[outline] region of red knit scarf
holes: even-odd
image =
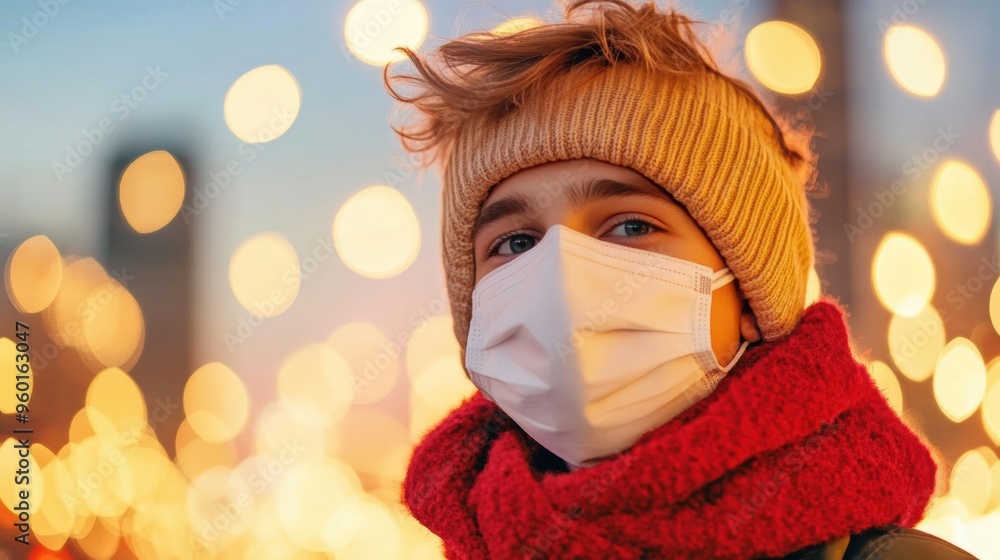
[[[478,391],[423,437],[411,457],[402,496],[415,518],[443,539],[448,559],[587,558],[607,559],[780,557],[814,544],[882,525],[912,526],[920,519],[935,487],[936,465],[924,443],[895,415],[863,366],[852,355],[844,314],[836,303],[824,299],[808,307],[800,324],[788,337],[750,347],[739,362],[712,394],[663,426],[649,432],[633,447],[594,466],[570,473],[558,468],[539,468],[539,458],[548,453]]]

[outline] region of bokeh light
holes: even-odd
[[[298,82],[288,70],[279,65],[273,64],[255,68],[242,75],[234,82],[225,96],[224,107],[224,118],[229,129],[236,137],[244,142],[256,144],[273,141],[287,132],[296,120],[301,107],[302,95]]]
[[[888,346],[893,362],[903,375],[914,381],[920,382],[929,378],[933,372],[938,358],[946,343],[946,334],[942,318],[932,305],[928,305],[913,318],[894,314],[890,321],[888,331]]]
[[[277,513],[277,499],[272,495],[258,508],[259,514],[255,522],[254,531],[255,538],[251,544],[246,557],[273,558],[284,560],[293,560],[294,556],[289,551],[295,550],[295,545],[283,529]]]
[[[63,275],[63,261],[57,248],[47,236],[37,235],[22,242],[10,255],[5,266],[4,278],[8,296],[12,304],[22,313],[38,313],[51,304],[59,290]]]
[[[989,450],[972,449],[966,452],[956,461],[951,471],[949,494],[958,499],[966,508],[969,515],[977,516],[985,513],[991,494],[992,475],[990,471],[991,463],[988,459],[988,454],[993,453]],[[996,458],[994,454],[991,458],[994,462]]]
[[[995,445],[1000,446],[1000,359],[995,359],[990,365],[988,369],[987,384],[987,389],[981,405],[981,417],[985,432]]]
[[[883,305],[893,313],[909,317],[915,316],[924,309],[933,294],[936,280],[934,268],[929,254],[919,241],[906,234],[891,231],[882,240],[875,252],[872,273],[872,278],[876,294]]]
[[[402,504],[398,504],[393,507],[400,525],[406,544],[407,558],[415,560],[444,560],[440,538],[435,535],[422,525],[407,512]]]
[[[183,406],[188,423],[194,432],[203,439],[210,442],[219,442],[232,439],[242,430],[247,420],[249,405],[249,396],[245,385],[236,373],[226,365],[219,362],[210,362],[197,369],[190,377],[185,386],[183,397]]]
[[[370,65],[381,67],[388,63],[397,62],[406,58],[403,54],[392,49],[404,46],[416,51],[426,38],[429,22],[428,13],[423,3],[417,0],[361,0],[352,7],[346,18],[344,26],[344,35],[348,49],[358,59]]]
[[[947,236],[961,244],[977,244],[986,233],[991,217],[991,202],[988,189],[979,174],[966,163],[950,160],[942,164],[932,184],[931,191],[931,205],[935,222]]]
[[[121,369],[111,367],[97,374],[88,387],[85,399],[87,419],[96,434],[115,442],[126,435],[138,433],[146,424],[146,405],[141,391],[133,379]]]
[[[0,337],[0,363],[4,364],[9,368],[8,373],[7,389],[0,392],[0,413],[7,414],[16,414],[19,402],[18,395],[23,393],[28,395],[30,404],[30,397],[34,389],[34,375],[30,360],[18,360],[17,355],[25,353],[17,351],[17,345],[22,341],[19,339],[15,341],[5,337]],[[23,391],[15,390],[17,381],[27,382],[27,388]],[[27,380],[17,380],[14,376],[26,376]],[[25,372],[20,371],[21,364],[24,365]]]
[[[406,425],[388,412],[372,407],[352,407],[331,432],[327,440],[330,454],[350,463],[369,490],[384,488],[397,489],[402,482],[412,447]],[[373,438],[371,434],[378,434],[378,438]]]
[[[396,517],[387,506],[373,497],[363,494],[356,494],[350,498],[340,503],[330,514],[326,525],[324,537],[327,552],[340,560],[394,560],[403,556],[404,551],[401,530]]]
[[[19,496],[19,492],[26,490],[37,499],[28,500],[28,515],[33,515],[37,512],[43,497],[43,487],[38,477],[29,478],[29,484],[18,484],[14,482],[17,477],[13,474],[16,469],[10,469],[19,464],[20,457],[18,447],[18,440],[9,436],[0,446],[0,464],[7,466],[10,471],[8,476],[0,477],[0,500],[10,513],[14,513],[22,500]],[[27,457],[29,473],[38,473],[40,468],[34,456],[30,455]]]
[[[118,549],[120,543],[120,539],[115,530],[112,530],[108,525],[116,520],[108,520],[98,517],[88,533],[84,536],[76,541],[78,546],[82,549],[85,554],[94,560],[107,560],[113,557]]]
[[[38,512],[32,523],[32,529],[35,535],[44,546],[53,550],[59,550],[69,537],[76,518],[76,510],[67,506],[63,496],[72,495],[75,485],[71,472],[61,459],[56,458],[42,467],[41,474],[42,485],[45,490],[41,499]]]
[[[898,379],[893,371],[886,363],[877,360],[872,362],[868,366],[868,370],[873,380],[886,398],[892,408],[897,414],[901,414],[903,409],[903,393]]]
[[[125,462],[129,465],[132,475],[132,506],[140,505],[156,496],[161,482],[168,472],[175,470],[175,466],[170,461],[158,440],[149,433],[141,433],[138,438],[134,438],[134,443],[125,447],[124,452]]]
[[[927,97],[936,95],[941,89],[944,83],[946,74],[946,61],[940,45],[932,36],[922,29],[909,25],[899,25],[889,28],[885,34],[883,51],[886,63],[892,76],[903,89],[918,96]]]
[[[533,17],[527,16],[510,19],[494,27],[490,32],[496,35],[503,36],[512,35],[524,30],[530,29],[544,24],[543,20]]]
[[[191,479],[214,467],[234,467],[237,463],[237,453],[235,447],[231,441],[212,442],[203,439],[194,431],[189,422],[185,419],[178,428],[175,439],[176,455],[175,461],[181,472]]]
[[[373,324],[363,321],[355,321],[342,326],[332,333],[326,343],[348,362],[355,382],[355,395],[354,402],[358,404],[369,404],[377,402],[386,397],[398,381],[403,348],[398,342],[389,340],[383,332]]]
[[[952,495],[944,495],[932,501],[929,510],[915,528],[919,530],[924,531],[953,543],[963,542],[966,537],[966,526],[964,522],[969,516],[966,508],[962,502]]]
[[[278,483],[277,495],[278,517],[284,530],[295,544],[308,550],[320,552],[327,550],[328,521],[336,508],[351,504],[351,499],[362,492],[362,486],[355,472],[344,462],[331,458],[314,458],[292,464]]]
[[[992,324],[996,332],[1000,334],[1000,278],[998,278],[991,291],[989,302],[989,312]]]
[[[815,268],[811,267],[808,274],[804,306],[807,307],[819,300],[821,296],[821,281]]]
[[[255,451],[259,456],[277,460],[287,456],[294,451],[295,457],[319,457],[326,453],[324,426],[311,425],[299,420],[300,415],[294,415],[291,409],[295,402],[278,400],[267,404],[257,416],[255,426]]]
[[[460,355],[460,347],[453,333],[453,323],[450,317],[434,316],[421,323],[413,332],[407,347],[406,365],[410,383],[410,437],[414,442],[428,429],[438,422],[452,409],[477,390],[465,374]]]
[[[134,497],[129,465],[121,460],[122,438],[111,436],[104,436],[100,431],[97,435],[89,437],[75,445],[68,461],[76,481],[85,480],[84,487],[76,492],[75,501],[86,511],[94,516],[112,519],[117,518],[125,513]],[[108,469],[108,464],[116,466],[112,469]]]
[[[70,443],[79,443],[87,438],[96,434],[96,432],[91,424],[89,419],[91,414],[85,406],[77,411],[70,423],[68,432]]]
[[[991,509],[1000,509],[1000,460],[997,460],[992,463],[990,470],[991,474],[991,497],[988,506]]]
[[[118,196],[119,206],[126,221],[136,232],[145,234],[155,232],[170,223],[180,210],[185,196],[185,180],[183,172],[177,160],[167,151],[159,150],[143,154],[130,163],[123,173],[119,183]]]
[[[100,289],[107,286],[109,278],[103,267],[93,258],[67,257],[63,272],[63,278],[54,300],[44,311],[43,316],[47,330],[55,343],[60,346],[78,347],[85,344],[84,324],[90,309],[97,304],[89,299],[93,296],[105,295]]]
[[[822,67],[822,59],[820,49],[813,37],[801,27],[785,21],[769,21],[760,24],[750,30],[746,38],[745,55],[747,65],[754,77],[764,86],[778,93],[787,94],[801,94],[811,90],[819,78]]]
[[[234,508],[232,504],[236,503],[228,493],[227,484],[233,472],[230,467],[218,466],[204,471],[192,479],[187,489],[185,497],[186,516],[190,524],[201,537],[212,542],[217,539],[226,544],[231,544],[233,535],[245,529],[245,520],[239,504]]]
[[[283,362],[278,373],[278,394],[288,405],[289,413],[303,423],[312,426],[327,427],[340,420],[352,403],[355,395],[355,387],[350,365],[341,355],[325,344],[309,344],[296,351]]]
[[[378,185],[366,188],[349,198],[336,214],[333,225],[333,237],[336,250],[345,264],[353,271],[363,276],[374,278],[388,278],[398,274],[410,266],[416,259],[421,243],[420,226],[413,208],[404,196],[397,190],[387,186]]]
[[[966,338],[957,337],[947,344],[937,362],[933,379],[933,391],[938,404],[945,416],[955,422],[960,422],[971,416],[979,407],[986,389],[986,368],[978,348]]]
[[[283,236],[274,232],[263,232],[245,241],[234,252],[230,260],[229,271],[229,280],[232,291],[239,302],[245,309],[262,317],[271,317],[279,315],[288,309],[296,299],[301,285],[301,269],[298,257],[293,247]]]
[[[87,304],[84,310],[83,333],[84,337],[83,354],[93,371],[109,367],[115,367],[125,370],[131,369],[140,357],[145,341],[145,325],[142,312],[137,301],[132,294],[113,278],[107,278],[104,282],[93,290],[86,299]]]

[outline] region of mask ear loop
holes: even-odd
[[[712,276],[712,283],[711,287],[713,291],[735,280],[735,276],[727,266],[714,272]]]
[[[717,289],[735,280],[735,276],[727,266],[714,272],[712,276],[712,289],[713,293]],[[723,372],[728,373],[735,365],[746,349],[750,341],[744,340],[736,354],[727,365],[720,367]]]
[[[744,340],[739,349],[735,355],[726,366],[720,368],[723,372],[727,373],[733,368],[749,345],[749,340]]]

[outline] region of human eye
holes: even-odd
[[[610,229],[605,237],[641,237],[659,229],[649,221],[635,216],[623,216],[618,218],[610,225]]]
[[[532,248],[537,243],[536,239],[527,233],[514,231],[505,234],[496,239],[490,246],[487,251],[486,258],[498,255],[508,256],[522,253]]]

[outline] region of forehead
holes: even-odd
[[[641,174],[628,168],[604,163],[579,165],[574,169],[572,165],[575,160],[564,160],[547,165],[541,165],[513,174],[497,185],[483,202],[471,228],[471,235],[473,240],[489,227],[510,217],[523,216],[536,216],[555,199],[566,200],[570,206],[580,206],[627,197],[637,203],[645,198],[645,204],[656,204],[658,209],[679,208],[679,205],[667,191]]]
[[[485,205],[506,193],[523,189],[538,190],[539,185],[551,187],[566,186],[584,183],[595,178],[608,178],[642,184],[655,185],[643,175],[633,169],[592,158],[577,158],[547,162],[520,170],[506,177],[491,188],[484,202]]]

